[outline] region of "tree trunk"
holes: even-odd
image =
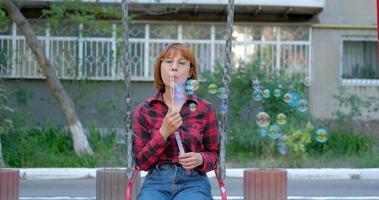
[[[11,0],[3,0],[3,5],[5,9],[8,13],[12,21],[16,23],[24,36],[28,45],[37,59],[37,61],[42,71],[46,78],[48,86],[54,96],[58,101],[60,107],[63,112],[65,118],[68,123],[72,136],[74,149],[77,155],[81,156],[88,154],[94,154],[89,144],[81,123],[75,110],[73,102],[67,94],[64,88],[58,78],[57,79],[55,68],[52,67],[50,62],[47,58],[33,30],[25,18],[20,11],[16,6]]]

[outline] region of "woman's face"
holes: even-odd
[[[174,78],[175,82],[176,86],[177,85],[183,86],[188,78],[189,78],[190,66],[190,62],[182,56],[180,52],[175,50],[172,54],[162,60],[161,66],[161,76],[164,83],[166,87],[172,87],[170,79],[170,76]]]

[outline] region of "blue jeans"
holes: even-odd
[[[140,200],[212,200],[211,187],[207,175],[204,173],[199,172],[195,170],[186,170],[182,167],[178,165],[168,164],[158,164],[148,172],[146,176],[137,199]]]

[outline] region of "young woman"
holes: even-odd
[[[213,170],[217,164],[219,156],[218,137],[218,123],[215,109],[210,103],[199,98],[193,93],[187,94],[185,90],[187,80],[197,80],[197,65],[194,55],[184,44],[174,43],[163,49],[154,66],[154,83],[157,91],[155,95],[138,105],[134,113],[134,130],[135,136],[134,143],[135,161],[138,168],[142,170],[148,171],[137,200],[207,200],[212,199],[210,184],[205,172]],[[175,132],[180,136],[184,151],[180,152]]]

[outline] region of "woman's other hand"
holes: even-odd
[[[183,123],[182,119],[179,113],[175,111],[173,112],[168,112],[163,120],[162,127],[161,125],[160,132],[164,140],[166,141],[168,137],[178,129]]]
[[[183,168],[188,169],[192,169],[197,167],[203,164],[203,158],[201,154],[200,153],[190,152],[189,153],[185,153],[178,156],[179,162],[183,167]]]

